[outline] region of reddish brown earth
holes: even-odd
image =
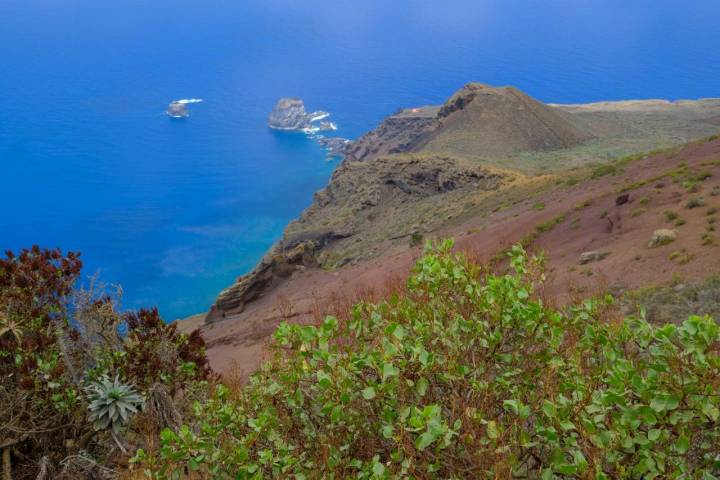
[[[491,259],[500,251],[535,230],[537,226],[564,214],[564,220],[548,231],[539,234],[529,247],[533,250],[546,252],[548,277],[546,293],[559,301],[571,294],[586,295],[605,289],[620,290],[665,284],[679,277],[684,281],[704,278],[720,271],[720,246],[703,244],[702,235],[708,233],[716,243],[720,243],[718,232],[707,232],[708,209],[720,207],[720,139],[692,143],[675,152],[650,156],[624,165],[622,173],[582,182],[572,187],[555,185],[539,195],[489,215],[470,215],[433,235],[438,238],[455,237],[457,249],[467,251],[481,261]],[[379,247],[387,252],[380,258],[334,271],[307,269],[297,273],[253,302],[241,313],[201,328],[208,345],[208,353],[212,366],[221,373],[236,365],[247,375],[258,367],[265,354],[266,343],[280,321],[313,322],[328,311],[349,306],[358,298],[376,298],[401,285],[421,252],[421,248],[389,243]],[[712,176],[698,183],[699,191],[692,193],[670,176],[659,177],[679,168],[685,162],[690,173],[709,172]],[[653,231],[662,228],[676,229],[676,242],[656,248],[647,247]],[[584,265],[578,264],[581,253],[594,250],[606,252],[607,256],[602,260]],[[677,227],[664,215],[667,210],[676,212],[687,223]],[[691,210],[684,207],[689,199],[698,197],[705,199],[705,205]],[[203,320],[199,318],[180,323],[183,330],[196,328]],[[629,193],[629,202],[617,207],[615,199],[622,193]],[[686,264],[669,258],[673,252],[687,254]],[[634,182],[635,188],[621,191]]]

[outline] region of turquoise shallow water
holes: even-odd
[[[168,320],[206,309],[220,290],[253,265],[326,182],[336,163],[326,161],[320,147],[300,134],[268,131],[265,120],[277,97],[301,95],[310,109],[330,110],[343,136],[356,137],[400,106],[439,103],[468,80],[514,85],[545,101],[574,102],[629,98],[688,98],[720,96],[720,3],[715,1],[675,2],[654,0],[592,2],[480,1],[463,0],[382,2],[249,0],[245,1],[137,0],[7,0],[0,2],[0,163],[2,167],[0,247],[16,249],[34,244],[82,251],[87,273],[98,271],[103,280],[123,285],[126,308],[157,304]],[[161,113],[169,101],[181,98],[203,98],[186,121],[171,120]]]

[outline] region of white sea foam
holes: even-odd
[[[190,104],[203,102],[203,99],[179,99],[181,100],[176,100],[175,103],[184,104]]]
[[[321,120],[331,115],[327,112],[315,112],[311,118],[308,120],[311,122],[315,122]]]

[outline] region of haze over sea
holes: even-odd
[[[573,103],[626,98],[691,98],[720,96],[720,1],[633,0],[585,1],[427,0],[410,1],[170,0],[1,0],[0,5],[0,161],[2,167],[0,249],[17,249],[34,244],[82,252],[87,274],[98,271],[102,280],[124,286],[124,308],[157,305],[168,321],[206,310],[220,290],[251,268],[281,235],[284,226],[310,204],[313,192],[323,187],[337,162],[325,160],[323,151],[304,135],[270,131],[266,124],[268,114],[279,96],[302,96],[309,109],[330,110],[342,136],[357,137],[400,106],[440,103],[469,80],[498,85],[511,84],[544,101]],[[162,114],[169,101],[183,98],[202,98],[205,102],[191,105],[191,118],[175,121]]]

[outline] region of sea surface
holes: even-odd
[[[342,136],[353,138],[370,129],[398,107],[440,103],[467,81],[516,86],[543,101],[576,102],[633,98],[690,98],[720,96],[720,2],[647,0],[488,1],[476,0],[359,1],[235,0],[0,0],[0,249],[17,249],[34,244],[82,252],[87,276],[96,272],[103,281],[123,285],[125,309],[157,305],[167,321],[207,310],[220,290],[254,265],[281,234],[284,226],[310,204],[313,193],[324,186],[338,161],[328,161],[316,143],[302,134],[270,131],[266,125],[267,116],[279,96],[302,96],[309,109],[330,110]],[[171,100],[199,97],[203,102],[190,105],[191,118],[175,121],[162,113]]]

